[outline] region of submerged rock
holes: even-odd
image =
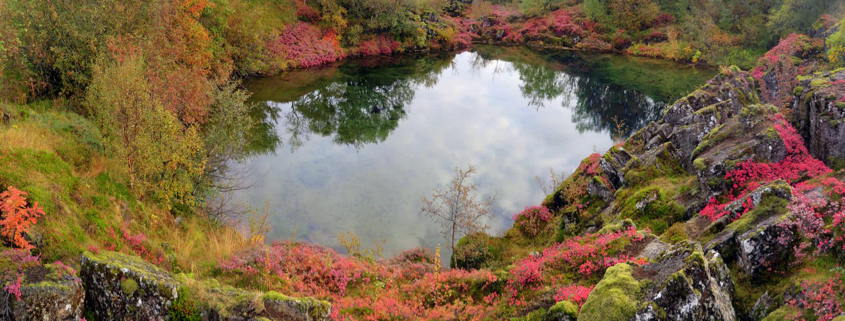
[[[25,278],[20,289],[21,293],[20,301],[13,295],[0,295],[0,312],[9,310],[12,321],[36,320],[78,320],[82,319],[83,303],[86,295],[79,278],[73,276],[73,271],[69,270],[64,267],[51,264],[47,264],[43,266],[36,266],[25,272]],[[0,313],[0,319],[4,314]]]
[[[86,292],[86,308],[102,320],[146,320],[163,319],[167,317],[169,308],[178,297],[178,292],[181,285],[171,274],[139,258],[115,252],[104,251],[99,254],[94,254],[87,252],[82,254],[80,276]]]
[[[642,266],[637,266],[629,263],[619,264],[608,269],[603,279],[598,283],[582,308],[579,320],[635,320],[639,321],[654,320],[736,320],[735,312],[731,303],[734,289],[734,285],[728,269],[717,252],[711,251],[705,255],[699,243],[682,242],[665,251],[654,263]]]

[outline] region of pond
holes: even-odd
[[[594,152],[603,152],[613,145],[612,135],[627,135],[659,117],[665,106],[714,77],[715,71],[655,60],[563,51],[537,52],[525,48],[483,46],[457,54],[391,57],[354,60],[322,68],[289,72],[279,76],[251,80],[244,85],[253,93],[254,116],[260,122],[252,148],[255,156],[236,166],[247,175],[253,186],[233,196],[257,209],[268,203],[273,227],[267,240],[293,237],[343,250],[335,236],[340,232],[353,231],[360,239],[362,248],[372,248],[377,240],[384,240],[384,257],[418,246],[447,248],[449,243],[440,233],[439,225],[420,215],[421,198],[448,184],[456,167],[476,166],[478,172],[472,177],[480,196],[497,195],[493,218],[488,221],[490,235],[500,235],[513,224],[511,216],[527,206],[540,204],[546,193],[534,177],[549,178],[550,169],[571,173],[585,157]],[[450,252],[442,251],[446,261]]]

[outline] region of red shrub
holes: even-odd
[[[0,251],[0,284],[6,292],[15,295],[17,300],[20,300],[21,293],[20,289],[25,270],[41,264],[40,260],[40,256],[32,256],[29,250],[21,249],[5,249]]]
[[[562,276],[567,274],[581,280],[588,280],[601,276],[604,270],[613,265],[624,262],[633,261],[641,264],[646,262],[641,259],[635,259],[623,254],[618,253],[629,243],[643,240],[643,236],[632,227],[625,230],[603,234],[594,234],[583,237],[577,236],[544,249],[541,255],[528,257],[516,262],[506,286],[510,304],[519,305],[524,303],[524,290],[535,290],[543,283],[556,283]]]
[[[513,217],[515,227],[519,228],[522,233],[529,237],[533,237],[540,233],[544,228],[548,227],[548,223],[552,218],[551,212],[544,206],[531,206],[526,208],[521,212],[514,214]]]
[[[773,119],[775,128],[783,140],[786,148],[787,154],[783,160],[777,163],[760,163],[753,160],[749,160],[739,163],[725,175],[725,179],[732,182],[728,195],[728,202],[719,205],[715,199],[711,199],[708,205],[699,213],[713,221],[727,214],[724,210],[727,203],[740,199],[750,192],[766,183],[781,179],[792,185],[799,183],[806,177],[812,178],[831,173],[831,169],[810,155],[803,143],[803,139],[792,126],[788,124],[782,115],[778,114]],[[751,209],[748,202],[744,208],[744,213]],[[739,219],[740,215],[732,219]]]
[[[759,80],[763,80],[765,75],[770,74],[774,76],[767,79],[774,80],[777,88],[770,88],[766,81],[760,81],[761,89],[764,102],[776,104],[779,108],[792,100],[792,90],[797,84],[797,76],[805,74],[809,71],[810,66],[807,60],[798,64],[792,59],[795,57],[803,59],[821,51],[823,47],[823,41],[819,39],[812,39],[807,36],[793,33],[783,39],[773,48],[758,60],[758,65],[752,70],[752,76]]]
[[[556,293],[554,297],[556,302],[565,301],[570,301],[576,304],[580,307],[585,303],[587,298],[592,290],[594,286],[586,287],[575,285],[574,284],[559,288]]]
[[[308,23],[300,21],[288,27],[284,32],[269,43],[268,48],[272,55],[292,62],[295,67],[311,67],[331,62],[337,61],[346,57],[333,34],[329,33],[325,34],[317,27]]]
[[[657,27],[662,27],[671,25],[676,19],[670,14],[664,13],[660,13],[662,14],[657,15],[654,22],[654,26]]]
[[[0,219],[1,235],[9,240],[16,246],[23,249],[30,249],[34,247],[22,236],[27,233],[32,225],[36,224],[38,218],[44,215],[44,211],[39,206],[37,201],[30,205],[26,200],[27,193],[24,192],[14,187],[9,187],[7,191],[0,193]]]
[[[362,41],[359,47],[355,51],[355,55],[362,56],[389,55],[398,51],[401,47],[401,43],[383,35],[379,35],[371,39]]]
[[[800,295],[793,299],[785,302],[786,305],[803,310],[801,314],[793,315],[787,315],[786,320],[806,320],[831,321],[842,313],[841,303],[837,297],[843,290],[842,283],[837,275],[835,279],[829,279],[823,282],[813,282],[803,281],[799,289],[804,289]]]

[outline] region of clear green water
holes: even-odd
[[[498,193],[494,218],[488,222],[491,234],[500,234],[512,225],[511,215],[530,205],[539,204],[545,195],[534,176],[548,177],[549,168],[571,172],[583,158],[595,151],[602,152],[612,146],[611,131],[616,129],[616,118],[631,132],[658,118],[665,105],[706,83],[716,72],[660,61],[608,55],[588,55],[571,52],[538,52],[512,47],[476,47],[473,51],[446,55],[409,57],[385,57],[354,61],[324,68],[291,72],[276,77],[256,79],[245,84],[254,94],[252,100],[257,103],[253,116],[262,122],[252,147],[256,156],[238,167],[247,172],[255,187],[235,194],[236,198],[258,208],[269,201],[274,227],[267,239],[287,238],[296,230],[296,237],[340,249],[335,234],[349,229],[359,236],[363,247],[371,247],[375,240],[386,239],[385,256],[418,246],[434,247],[448,242],[440,236],[437,225],[418,214],[422,198],[449,181],[456,166],[476,165],[479,173],[474,178],[482,195]]]

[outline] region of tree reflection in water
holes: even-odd
[[[270,153],[285,142],[293,151],[300,147],[313,135],[331,138],[334,144],[352,146],[359,149],[366,145],[383,142],[408,115],[407,106],[412,102],[418,86],[431,87],[437,84],[439,76],[453,65],[454,55],[431,55],[427,56],[383,57],[357,61],[316,69],[293,71],[279,77],[255,80],[247,87],[257,91],[253,100],[260,102],[253,114],[259,123],[253,136],[257,137],[252,147],[255,154]],[[680,66],[662,61],[605,55],[589,55],[577,52],[536,52],[526,48],[481,46],[475,48],[471,65],[474,71],[494,66],[495,73],[519,73],[521,95],[529,100],[529,106],[539,109],[557,98],[562,98],[562,107],[572,109],[572,121],[579,131],[607,131],[614,135],[626,136],[658,118],[667,104],[692,90],[714,74],[709,70],[680,70]],[[284,139],[276,128],[277,124],[284,125]],[[291,103],[284,113],[279,105],[284,103]],[[621,129],[627,132],[616,133]]]

